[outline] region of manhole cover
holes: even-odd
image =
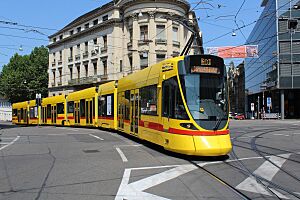
[[[95,153],[99,152],[99,150],[83,150],[84,153]]]

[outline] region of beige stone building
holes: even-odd
[[[191,33],[187,27],[193,25],[199,37],[197,45],[193,45],[190,54],[203,53],[201,34],[197,22],[195,14],[191,9],[189,3],[184,0],[115,0],[79,17],[56,33],[50,36],[49,53],[49,96],[64,94],[103,83],[112,80],[117,80],[122,77],[156,63],[164,59],[179,55],[190,37]]]

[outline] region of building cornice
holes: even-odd
[[[46,47],[50,48],[48,49],[56,47],[60,45],[73,39],[75,39],[84,35],[89,34],[93,31],[98,29],[102,29],[113,26],[117,23],[121,23],[122,21],[122,20],[118,18],[113,18],[115,19],[110,19],[97,25],[90,28],[82,31],[71,36],[65,38],[54,43],[50,44]]]
[[[57,32],[53,34],[48,37],[49,39],[59,35],[63,33],[68,30],[72,29],[86,22],[103,14],[115,9],[116,8],[113,3],[114,2],[110,2],[106,4],[87,13],[77,18],[63,28]]]
[[[159,3],[175,3],[183,6],[180,7],[182,7],[188,12],[190,8],[190,3],[188,1],[184,0],[159,0],[161,1],[153,0],[119,0],[115,5],[115,6],[122,7],[127,7],[138,4],[149,3],[154,3],[152,2]]]

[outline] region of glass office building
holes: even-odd
[[[258,56],[255,58],[247,58],[245,61],[245,86],[247,98],[246,111],[250,111],[251,102],[255,104],[255,113],[264,112],[281,113],[281,116],[289,118],[300,118],[300,30],[300,0],[263,0],[262,5],[264,9],[261,15],[251,33],[247,41],[247,45],[258,45]]]

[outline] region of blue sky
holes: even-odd
[[[3,65],[9,62],[10,57],[16,53],[22,54],[29,54],[34,47],[48,44],[48,39],[46,35],[51,35],[66,25],[77,17],[110,1],[108,0],[54,0],[50,1],[30,0],[23,1],[21,0],[11,0],[0,2],[0,71]],[[237,36],[233,38],[230,33],[227,36],[216,39],[220,36],[233,30],[236,26],[233,19],[244,0],[203,0],[195,9],[198,18],[200,16],[199,25],[203,33],[204,47],[227,46],[240,45],[246,42],[245,40],[251,32],[253,26],[242,29],[244,37],[241,32],[236,32]],[[258,18],[262,10],[260,6],[262,0],[246,0],[237,17],[237,21],[239,26],[250,23]],[[199,1],[195,0],[189,0],[193,9]],[[11,25],[2,23],[7,21],[19,24],[19,26]],[[235,64],[243,60],[235,59]],[[227,64],[232,60],[226,60]]]

